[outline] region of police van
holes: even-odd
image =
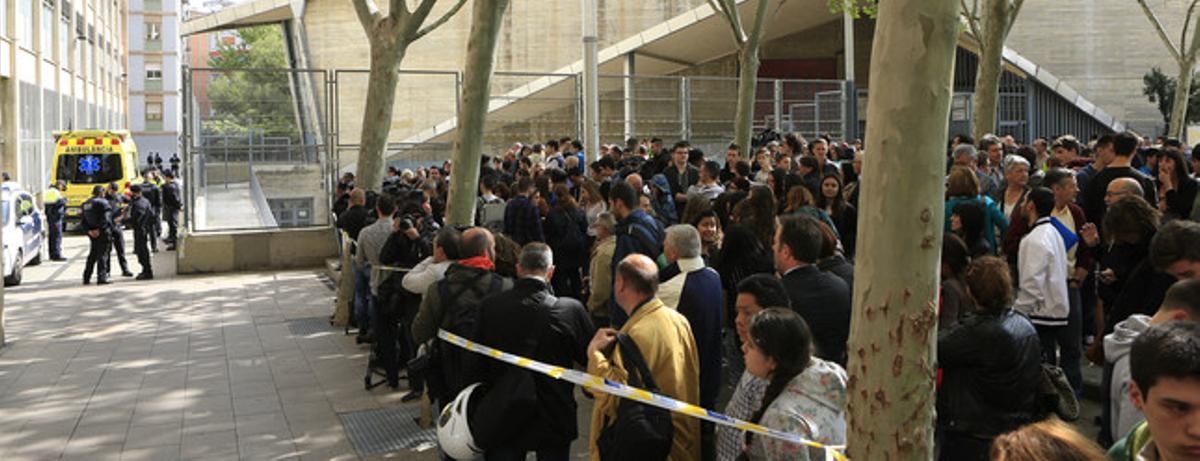
[[[137,146],[127,130],[82,130],[77,131],[55,132],[55,149],[50,181],[63,180],[67,186],[64,195],[67,200],[66,218],[68,225],[81,221],[81,205],[90,198],[94,186],[117,182],[124,191],[139,178]]]

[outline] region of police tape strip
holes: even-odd
[[[438,330],[438,337],[451,344],[513,365],[540,373],[597,391],[633,400],[736,429],[755,433],[792,443],[825,450],[826,460],[848,461],[847,457],[841,452],[846,447],[828,445],[805,439],[797,435],[780,431],[738,419],[664,396],[575,370],[547,364],[531,359],[515,355],[476,343],[443,330]]]

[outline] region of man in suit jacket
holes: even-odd
[[[518,277],[511,290],[489,296],[482,301],[481,322],[480,341],[492,347],[565,368],[588,364],[587,349],[594,334],[594,328],[588,313],[579,301],[569,298],[556,298],[551,294],[548,282],[554,272],[552,251],[546,244],[536,242],[525,245],[521,252],[517,266]],[[526,452],[535,451],[540,459],[568,457],[571,443],[578,435],[574,385],[497,361],[488,361],[478,370],[480,381],[495,382],[505,373],[527,373],[532,376],[537,402],[536,409],[523,411],[518,415],[504,415],[504,424],[513,429],[501,445],[489,447],[488,457],[506,455],[512,459],[524,459]]]
[[[851,313],[851,293],[845,281],[833,274],[821,271],[816,265],[822,243],[822,233],[818,223],[811,217],[801,215],[782,217],[775,234],[774,249],[775,264],[791,301],[792,308],[804,318],[813,333],[817,357],[845,365]]]

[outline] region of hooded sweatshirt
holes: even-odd
[[[1145,419],[1143,414],[1135,407],[1128,397],[1131,384],[1131,376],[1129,356],[1132,344],[1139,335],[1150,327],[1150,316],[1135,314],[1115,326],[1114,332],[1104,337],[1104,351],[1106,359],[1112,367],[1112,378],[1110,388],[1108,389],[1110,400],[1109,404],[1111,413],[1110,430],[1114,438],[1127,434],[1136,425]]]
[[[813,357],[810,366],[790,381],[786,388],[768,407],[761,418],[760,425],[798,435],[806,439],[828,445],[843,445],[846,439],[846,427],[845,412],[847,400],[846,390],[848,379],[847,372],[835,363]],[[784,459],[801,461],[825,459],[821,451],[806,446],[794,444],[777,439],[757,435],[752,439],[749,449],[749,459],[777,460]]]

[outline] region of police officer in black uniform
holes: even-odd
[[[130,189],[132,194],[126,215],[126,223],[134,230],[134,251],[142,272],[135,278],[138,280],[153,280],[149,243],[152,229],[153,210],[149,202],[142,194],[142,189],[140,185],[133,185]]]
[[[166,222],[168,226],[168,234],[165,240],[167,246],[166,250],[171,251],[175,250],[177,242],[177,234],[179,215],[183,205],[181,192],[178,184],[175,180],[175,174],[172,170],[164,173],[165,181],[162,186],[162,206],[163,218]]]
[[[174,152],[169,160],[170,168],[173,173],[178,176],[180,173],[179,169],[181,161],[177,154]]]
[[[153,182],[154,172],[152,169],[147,169],[143,174],[144,181],[141,185],[142,194],[149,202],[154,215],[150,217],[150,225],[152,230],[149,236],[150,245],[152,252],[158,253],[159,222],[162,204],[161,197],[161,192],[157,185]]]
[[[106,197],[112,207],[111,214],[112,226],[110,229],[110,240],[113,248],[116,252],[119,265],[122,271],[122,276],[127,277],[132,277],[133,275],[128,268],[128,263],[125,254],[125,241],[123,232],[124,228],[125,210],[129,200],[124,194],[120,193],[120,189],[117,182],[111,182],[108,188]]]
[[[110,248],[110,231],[112,227],[112,207],[110,203],[104,196],[105,187],[98,185],[93,188],[92,197],[82,205],[82,226],[90,240],[90,247],[87,262],[83,276],[83,284],[90,284],[93,269],[97,272],[97,285],[109,284]]]

